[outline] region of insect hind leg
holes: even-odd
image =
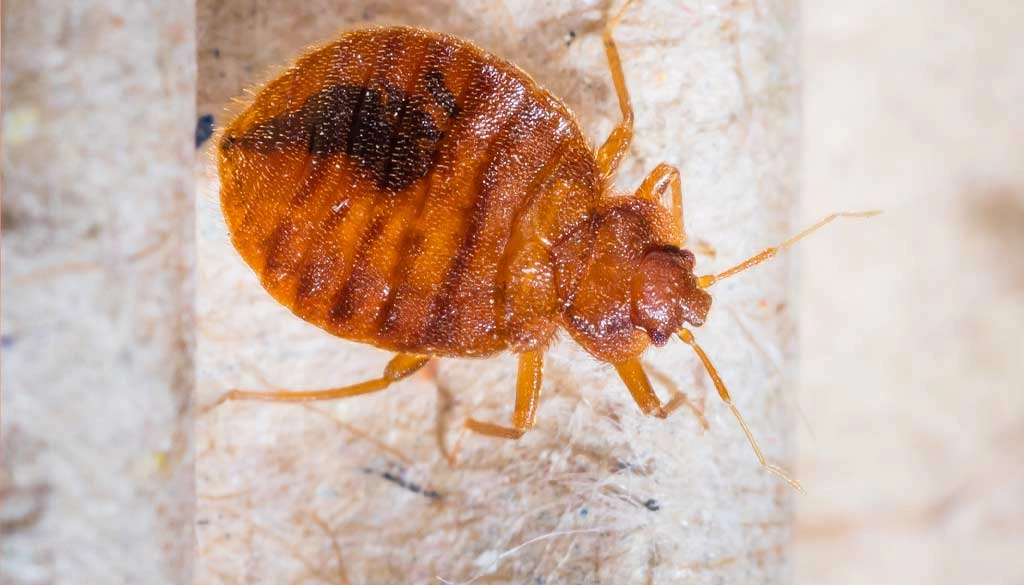
[[[351,385],[330,389],[307,391],[276,391],[262,392],[238,390],[232,390],[224,394],[206,410],[210,410],[230,400],[250,400],[274,402],[306,402],[339,399],[380,391],[388,387],[392,384],[413,374],[428,363],[432,357],[410,354],[397,354],[387,365],[382,376],[378,378]]]

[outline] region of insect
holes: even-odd
[[[380,378],[338,388],[312,391],[230,391],[219,400],[244,399],[286,402],[337,399],[383,390],[439,357],[483,357],[505,350],[518,354],[516,397],[511,427],[467,418],[464,428],[491,437],[517,439],[534,426],[541,387],[544,351],[561,328],[596,359],[612,364],[643,414],[665,418],[682,403],[658,399],[639,359],[649,345],[664,346],[674,335],[691,346],[740,424],[762,466],[797,485],[765,459],[722,380],[689,328],[702,326],[713,302],[707,287],[763,261],[841,214],[833,214],[799,235],[716,275],[696,276],[694,254],[686,249],[680,171],[660,163],[632,195],[616,193],[610,185],[633,137],[633,112],[613,31],[629,2],[606,23],[604,46],[622,117],[597,150],[587,144],[571,111],[517,67],[455,37],[410,27],[367,28],[346,33],[334,42],[308,52],[256,94],[251,104],[222,132],[217,147],[222,209],[235,247],[273,297],[303,319],[335,335],[395,352]],[[670,192],[671,210],[660,202]]]

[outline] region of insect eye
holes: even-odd
[[[695,265],[695,255],[691,251],[687,249],[683,249],[681,252],[681,257],[684,263],[692,269]]]

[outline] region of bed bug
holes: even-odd
[[[689,329],[703,324],[713,301],[706,288],[760,262],[838,216],[864,214],[834,214],[799,235],[716,275],[696,276],[694,254],[685,248],[680,171],[660,163],[632,195],[615,193],[612,181],[633,137],[633,110],[612,32],[629,3],[607,22],[602,39],[621,113],[621,119],[597,150],[588,145],[571,110],[520,69],[462,39],[412,27],[378,27],[355,30],[305,55],[256,93],[250,105],[222,131],[217,147],[222,209],[235,247],[273,297],[299,317],[335,335],[397,353],[380,378],[338,388],[312,391],[230,391],[219,400],[309,401],[344,398],[379,391],[417,371],[435,357],[483,357],[507,350],[519,355],[516,399],[510,427],[468,418],[464,428],[491,437],[517,439],[534,426],[541,386],[543,354],[558,330],[563,329],[592,356],[613,366],[643,414],[665,418],[683,402],[659,400],[639,359],[649,345],[664,346],[673,335],[692,347],[743,429],[762,466],[794,483],[764,458],[719,375]],[[670,193],[671,209],[661,202]]]

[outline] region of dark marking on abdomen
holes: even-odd
[[[332,307],[328,315],[329,321],[339,326],[352,319],[357,310],[373,308],[367,305],[367,299],[379,286],[370,267],[369,255],[384,233],[389,218],[387,213],[376,218],[363,236],[359,246],[353,257],[353,266],[345,283],[336,294],[332,302]]]
[[[302,148],[314,157],[322,158],[342,154],[357,162],[359,170],[381,190],[392,192],[401,191],[426,175],[433,166],[438,144],[444,134],[437,126],[422,97],[408,95],[395,86],[370,87],[348,84],[337,84],[324,89],[306,99],[298,109],[260,123],[240,137],[226,136],[226,143],[259,153],[270,153],[282,150]]]
[[[463,281],[468,275],[478,279],[492,280],[495,275],[481,274],[471,274],[470,268],[477,253],[478,244],[482,236],[481,232],[487,220],[495,212],[492,208],[499,194],[494,188],[498,183],[498,156],[519,138],[510,132],[520,121],[520,113],[529,100],[525,98],[520,100],[512,107],[500,130],[493,135],[487,147],[486,163],[477,169],[475,184],[472,189],[472,207],[468,210],[463,236],[438,292],[432,301],[431,315],[422,331],[421,342],[429,346],[450,346],[459,335],[460,329],[466,325],[460,313],[470,307]],[[493,335],[498,322],[492,318],[490,323],[480,322],[475,324],[479,328],[474,334]]]
[[[456,99],[444,81],[443,74],[438,70],[435,69],[428,72],[425,77],[427,88],[437,105],[444,109],[450,118],[454,118],[459,114],[460,110],[456,102]]]
[[[265,238],[262,245],[265,252],[265,259],[261,274],[261,277],[265,278],[285,272],[295,262],[295,254],[289,253],[295,239],[299,233],[299,229],[290,218],[284,217],[279,222],[275,229]]]

